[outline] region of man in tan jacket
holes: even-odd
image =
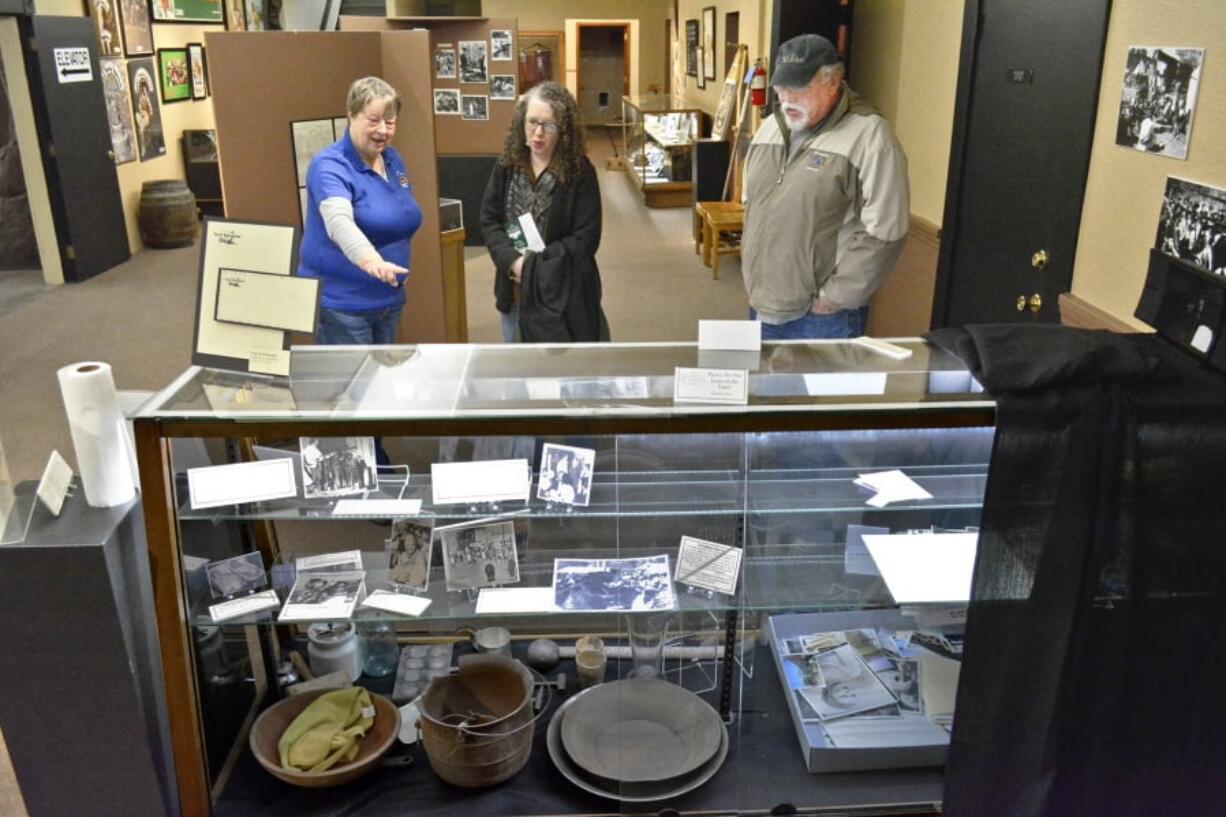
[[[745,229],[742,244],[743,271],[752,319],[761,320],[763,339],[856,337],[864,334],[869,298],[895,268],[908,231],[909,193],[906,159],[887,122],[843,82],[844,70],[833,44],[819,35],[802,35],[781,44],[771,79],[780,103],[775,114],[763,123],[749,149],[745,170]]]

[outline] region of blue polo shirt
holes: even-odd
[[[404,303],[404,286],[393,288],[371,276],[349,261],[327,234],[319,208],[320,202],[332,197],[342,197],[351,201],[357,226],[386,261],[410,268],[410,239],[422,223],[422,211],[413,196],[406,165],[390,145],[383,150],[386,179],[367,166],[352,144],[347,129],[342,138],[313,156],[307,175],[307,206],[300,257],[299,276],[321,279],[321,303],[324,308],[352,311],[377,310]]]

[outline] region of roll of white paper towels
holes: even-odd
[[[110,366],[103,362],[81,362],[60,368],[57,373],[76,455],[77,463],[88,504],[94,507],[111,507],[123,504],[134,498],[137,483],[131,446],[123,416],[120,410]]]

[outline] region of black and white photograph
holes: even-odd
[[[815,670],[823,678],[820,686],[803,688],[800,692],[823,720],[835,719],[895,704],[895,697],[880,679],[872,672],[852,646],[845,645],[813,656],[816,666]]]
[[[542,448],[540,473],[538,479],[537,497],[548,502],[585,507],[589,505],[595,458],[595,450],[547,443]]]
[[[436,46],[434,59],[435,65],[435,79],[457,79],[457,58],[454,44],[440,44]]]
[[[1204,49],[1160,47],[1131,47],[1128,52],[1117,124],[1116,145],[1177,159],[1186,159],[1204,56]]]
[[[649,557],[616,559],[555,559],[553,578],[554,600],[559,609],[571,611],[643,611],[675,609],[675,599],[667,554]]]
[[[488,97],[484,95],[461,95],[461,118],[464,120],[488,120]]]
[[[377,489],[377,466],[373,437],[342,438],[324,438],[302,437],[300,441],[304,497],[308,499],[356,494]]]
[[[278,621],[312,621],[332,619],[346,619],[350,617],[363,589],[365,574],[362,570],[328,573],[299,573],[279,616]]]
[[[514,521],[487,522],[483,521],[437,528],[445,570],[445,582],[448,592],[516,583],[520,581]]]
[[[465,83],[488,83],[487,44],[483,41],[460,41],[458,45],[460,82]]]
[[[227,599],[247,595],[268,586],[261,555],[258,551],[226,559],[212,562],[204,566],[213,598]]]
[[[902,712],[922,712],[920,692],[920,665],[916,659],[887,659],[889,665],[882,669],[876,669],[875,674],[895,697]]]
[[[1217,275],[1226,276],[1226,190],[1176,178],[1168,178],[1162,204],[1155,246],[1164,254],[1198,266]]]
[[[516,97],[516,79],[515,75],[492,75],[490,81],[490,99],[495,100],[514,100]]]
[[[432,550],[432,524],[408,519],[399,519],[392,522],[391,533],[385,544],[389,557],[388,579],[395,588],[423,593],[428,587]]]
[[[490,41],[491,47],[490,54],[491,61],[513,61],[512,36],[512,30],[502,30],[494,29],[490,31]]]
[[[460,115],[460,93],[458,89],[434,89],[433,93],[434,99],[434,111],[435,115]]]

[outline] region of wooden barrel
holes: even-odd
[[[144,246],[151,248],[173,248],[190,246],[195,240],[199,232],[198,210],[194,196],[183,180],[156,180],[143,182],[139,208],[139,227]]]

